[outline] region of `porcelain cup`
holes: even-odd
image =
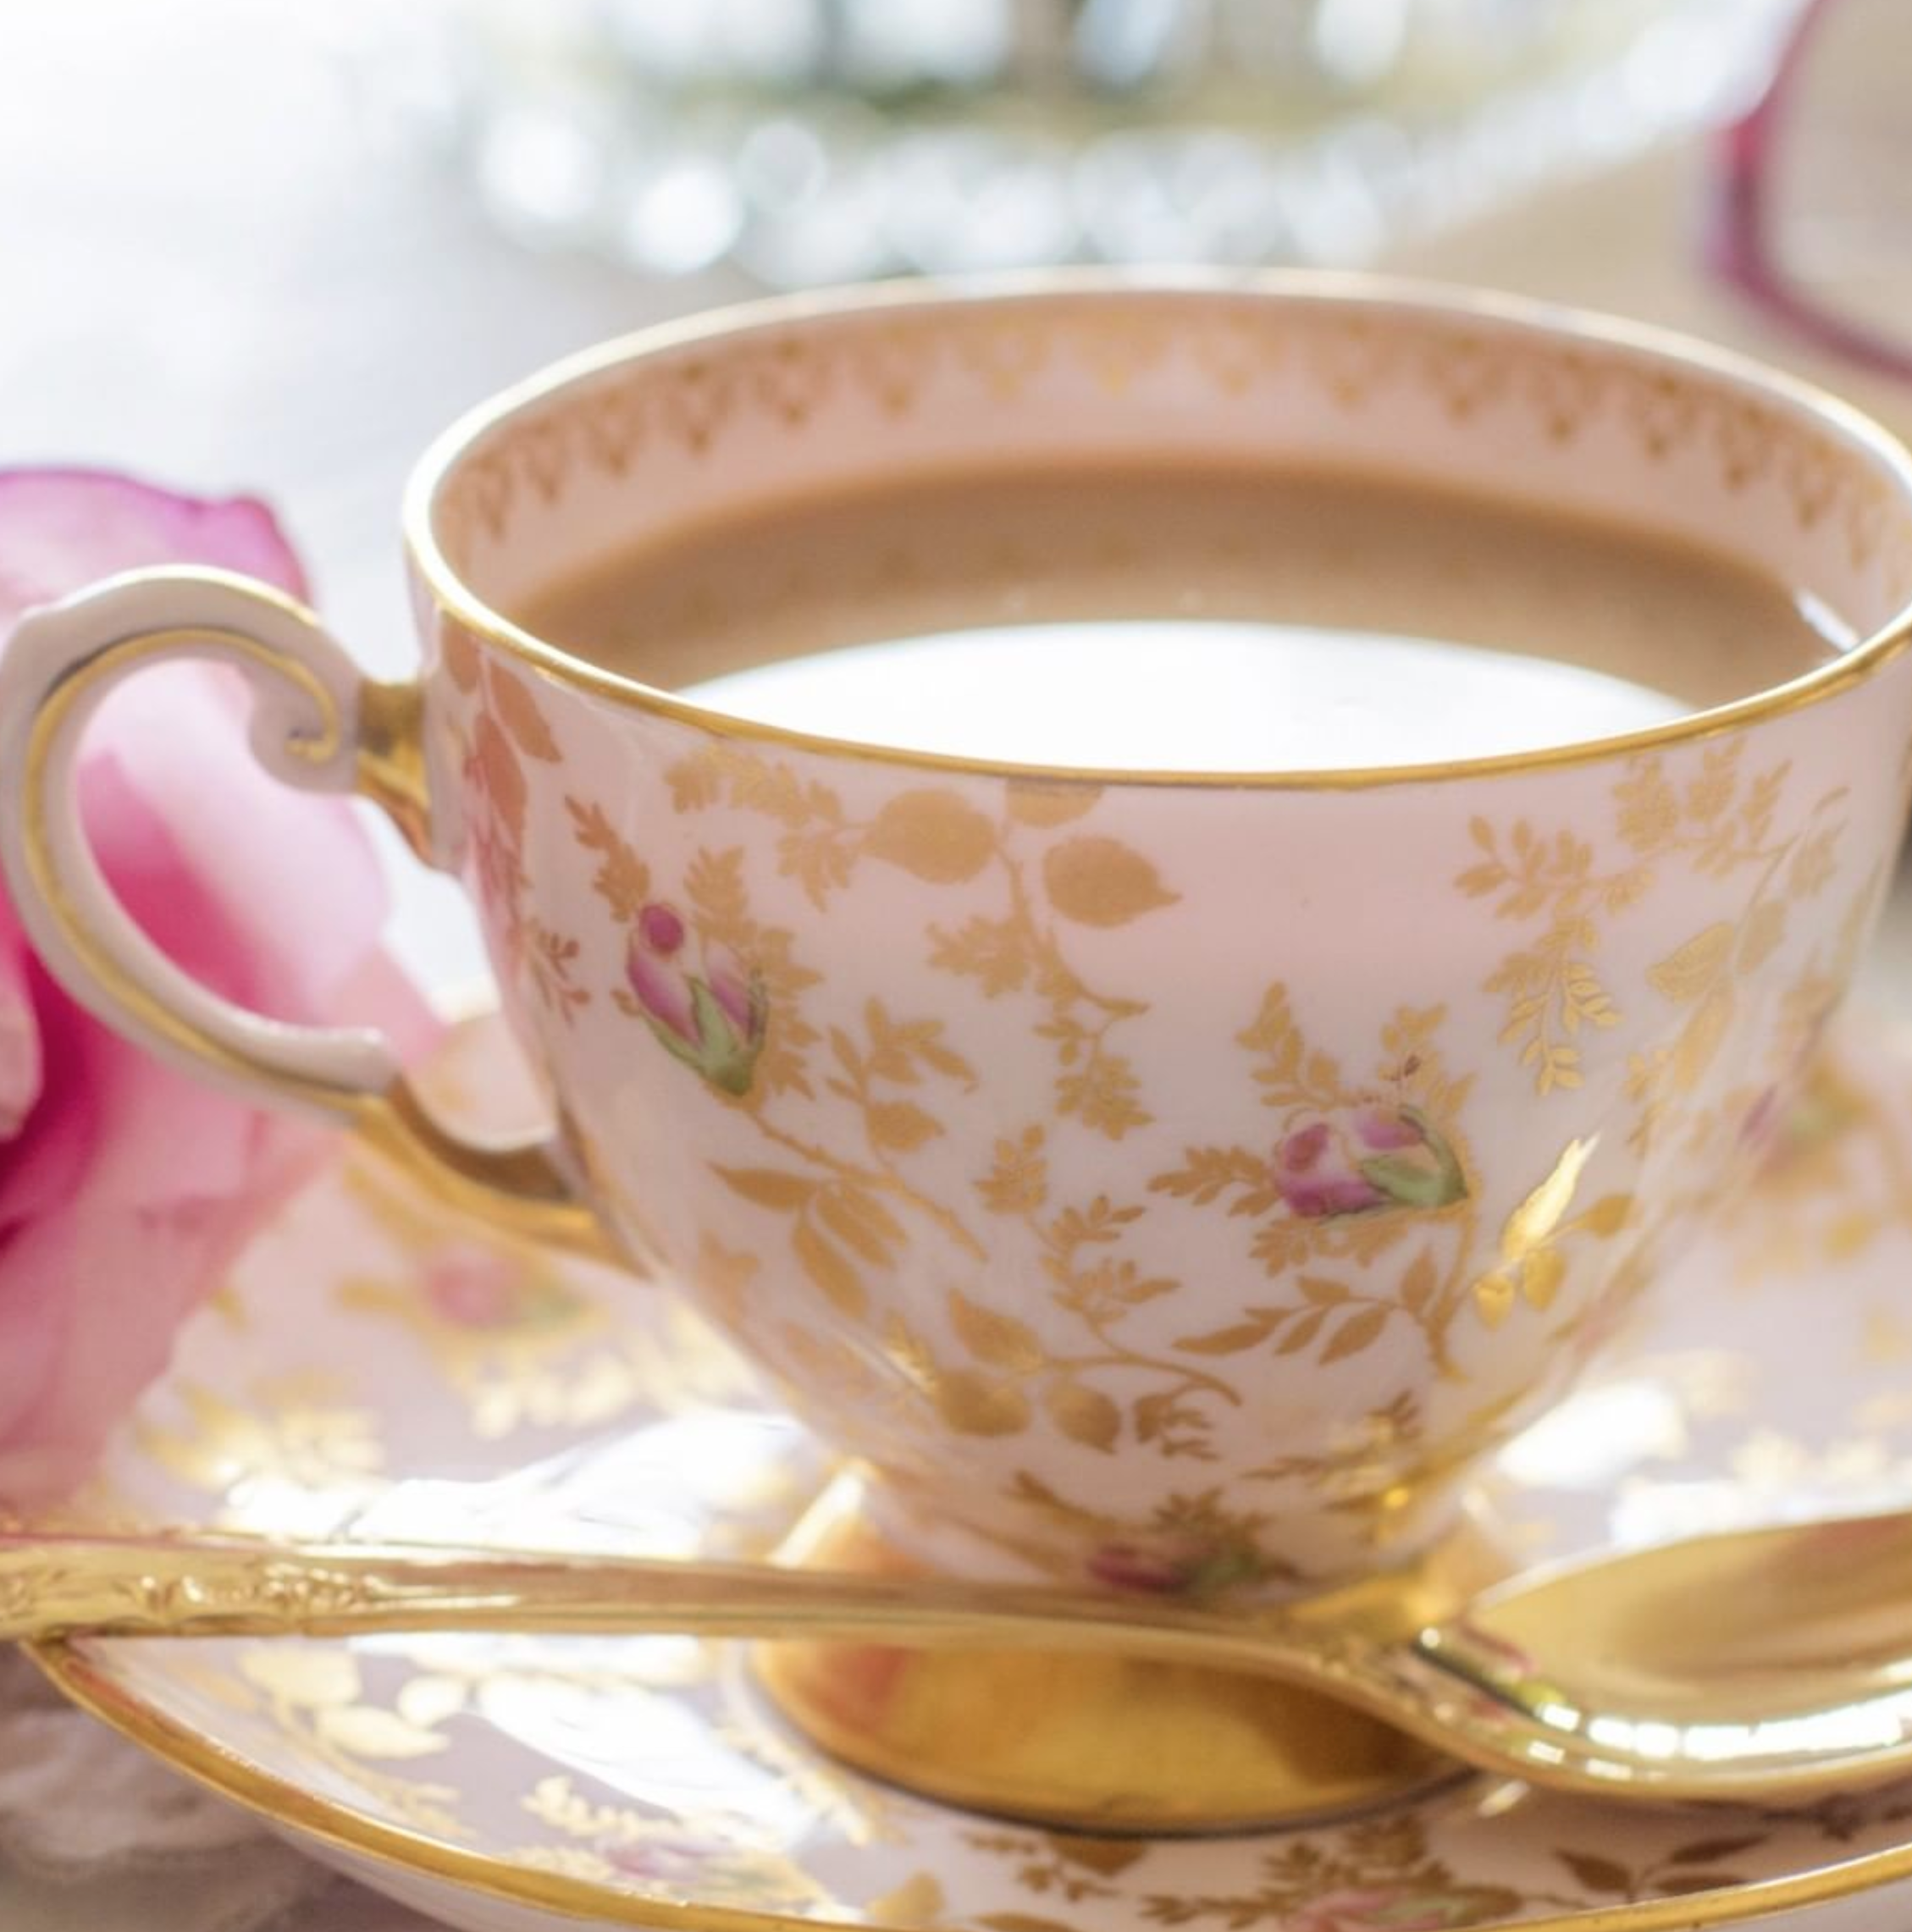
[[[1561,1394],[1756,1158],[1867,940],[1904,818],[1912,732],[1912,461],[1888,437],[1837,402],[1735,359],[1650,332],[1495,299],[1349,279],[1263,275],[1147,284],[1066,276],[1002,288],[894,286],[754,306],[639,335],[555,367],[456,426],[422,462],[404,514],[423,665],[415,682],[370,683],[310,612],[260,587],[202,570],[117,578],[26,620],[0,668],[6,869],[35,943],[74,994],[157,1051],[237,1088],[349,1121],[458,1200],[682,1283],[828,1441],[869,1472],[868,1506],[882,1536],[926,1563],[1166,1593],[1278,1592],[1372,1572],[1437,1537],[1470,1470]],[[1446,765],[1292,774],[1014,767],[779,731],[638,683],[524,627],[528,600],[616,547],[765,499],[941,464],[1008,465],[1089,454],[1361,466],[1636,521],[1752,560],[1843,616],[1865,641],[1795,682],[1622,737]],[[285,1028],[226,1005],[159,958],[106,892],[75,816],[70,773],[86,717],[121,675],[182,654],[227,661],[253,687],[257,754],[291,784],[373,798],[477,905],[506,1013],[555,1099],[548,1142],[479,1147],[426,1113],[378,1039]]]

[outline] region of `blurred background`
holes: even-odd
[[[312,563],[322,606],[355,651],[384,676],[411,660],[395,520],[405,472],[428,437],[462,408],[554,356],[648,322],[757,291],[901,272],[936,274],[1072,261],[1365,265],[1517,289],[1674,323],[1807,372],[1912,431],[1912,0],[6,0],[0,6],[0,462],[99,461],[202,491],[252,490],[274,502]],[[470,971],[478,957],[453,893],[407,884],[398,941],[436,980]]]

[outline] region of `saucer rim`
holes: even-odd
[[[176,1771],[294,1836],[505,1902],[589,1922],[666,1932],[853,1932],[850,1921],[652,1897],[450,1844],[406,1826],[379,1821],[345,1802],[304,1789],[146,1703],[96,1664],[81,1642],[55,1640],[24,1646],[28,1656],[61,1695]],[[1539,1918],[1489,1922],[1476,1932],[1698,1932],[1851,1898],[1912,1878],[1912,1841],[1804,1871],[1692,1894],[1599,1906]],[[860,1919],[854,1932],[914,1932],[915,1929]]]
[[[169,1714],[119,1674],[112,1660],[130,1641],[75,1638],[22,1644],[23,1652],[60,1695],[164,1764],[255,1816],[293,1843],[330,1852],[342,1867],[370,1864],[467,1894],[576,1921],[673,1932],[917,1932],[891,1922],[819,1917],[641,1893],[456,1844],[417,1828],[379,1819],[357,1802],[307,1788],[184,1717]],[[1912,1882],[1912,1836],[1904,1842],[1702,1892],[1598,1904],[1538,1918],[1495,1919],[1475,1932],[1698,1932],[1812,1909]],[[1912,1025],[1867,1002],[1843,1018],[1837,1033],[1847,1049],[1869,1035],[1900,1052],[1912,1070]]]

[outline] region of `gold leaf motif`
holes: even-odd
[[[1576,1140],[1568,1144],[1548,1176],[1510,1216],[1500,1235],[1500,1252],[1504,1261],[1519,1262],[1544,1245],[1558,1227],[1571,1204],[1582,1171],[1593,1150],[1592,1142]]]
[[[615,919],[625,925],[635,920],[650,895],[649,870],[633,849],[616,831],[601,807],[567,796],[565,801],[579,847],[600,855],[600,864],[592,880],[593,889],[607,903]]]
[[[1513,1279],[1507,1271],[1500,1268],[1484,1276],[1474,1285],[1473,1292],[1477,1308],[1484,1324],[1491,1330],[1499,1328],[1511,1310],[1516,1293]]]
[[[903,1240],[903,1229],[892,1216],[865,1190],[847,1184],[824,1189],[815,1196],[815,1209],[818,1220],[863,1260],[881,1267],[892,1260],[892,1244]]]
[[[1256,1317],[1206,1334],[1180,1339],[1173,1344],[1179,1350],[1199,1355],[1224,1356],[1241,1352],[1263,1343],[1273,1331],[1273,1324],[1264,1318]]]
[[[1702,931],[1648,970],[1648,980],[1661,992],[1680,1004],[1700,999],[1716,982],[1732,954],[1737,929],[1731,921],[1719,921]]]
[[[315,1716],[315,1728],[326,1742],[352,1756],[377,1761],[412,1758],[435,1754],[449,1747],[450,1740],[441,1733],[417,1728],[394,1713],[362,1705],[323,1708]]]
[[[887,801],[865,835],[865,849],[873,857],[898,866],[930,884],[954,884],[974,878],[997,851],[997,832],[990,820],[955,792],[937,788],[904,792]]]
[[[481,658],[476,642],[467,632],[456,623],[445,622],[439,632],[442,660],[456,687],[467,694],[476,689],[481,676]]]
[[[1047,1356],[1032,1329],[1015,1318],[981,1306],[957,1289],[949,1291],[947,1307],[953,1331],[969,1353],[985,1364],[1020,1374],[1037,1371],[1046,1365]]]
[[[1680,1090],[1689,1092],[1698,1086],[1717,1053],[1732,1024],[1736,1005],[1731,987],[1722,983],[1715,987],[1689,1019],[1675,1046],[1672,1069],[1674,1084]]]
[[[1149,1849],[1148,1841],[1121,1838],[1098,1838],[1082,1835],[1053,1835],[1048,1842],[1058,1857],[1067,1863],[1080,1866],[1105,1877],[1115,1877],[1126,1871],[1145,1856]]]
[[[1015,1434],[1026,1427],[1031,1417],[1027,1398],[1015,1384],[991,1379],[976,1370],[959,1369],[939,1374],[933,1391],[936,1405],[943,1420],[960,1433],[990,1437]]]
[[[474,730],[473,760],[478,781],[495,812],[511,833],[514,842],[522,839],[528,792],[521,765],[509,738],[489,710],[478,714]]]
[[[933,1925],[943,1916],[946,1902],[944,1890],[939,1880],[928,1871],[920,1871],[900,1885],[868,1902],[862,1909],[866,1921],[879,1925]]]
[[[1672,786],[1666,780],[1658,759],[1640,759],[1630,775],[1616,787],[1615,798],[1618,809],[1617,828],[1623,841],[1633,850],[1643,854],[1658,850],[1674,836],[1679,820],[1679,801]]]
[[[1544,1246],[1527,1255],[1520,1272],[1520,1291],[1524,1300],[1535,1310],[1544,1311],[1552,1305],[1566,1272],[1566,1260],[1557,1247]]]
[[[527,683],[494,662],[490,666],[489,686],[493,704],[500,723],[519,751],[533,760],[548,763],[561,762],[561,752]]]
[[[428,1731],[465,1708],[470,1686],[463,1681],[453,1677],[426,1675],[409,1679],[401,1687],[395,1702],[399,1714],[408,1724]]]
[[[944,1131],[939,1123],[922,1108],[908,1101],[874,1102],[868,1107],[865,1117],[871,1140],[879,1147],[896,1152],[910,1152]]]
[[[1786,909],[1779,902],[1766,900],[1755,907],[1740,933],[1734,961],[1735,968],[1742,975],[1753,973],[1771,957],[1783,941],[1787,925]]]
[[[1385,1327],[1391,1311],[1384,1305],[1363,1308],[1342,1322],[1329,1340],[1320,1358],[1323,1366],[1362,1353],[1379,1337]]]
[[[1632,1879],[1627,1869],[1610,1859],[1594,1855],[1561,1850],[1555,1853],[1584,1891],[1598,1895],[1625,1897],[1631,1894]]]
[[[251,1684],[290,1705],[306,1709],[352,1705],[361,1694],[362,1681],[356,1660],[346,1651],[321,1648],[267,1646],[246,1650],[239,1659],[239,1673]]]
[[[1152,1118],[1136,1101],[1141,1085],[1126,1056],[1106,1051],[1097,1053],[1080,1072],[1064,1073],[1057,1081],[1057,1105],[1059,1113],[1078,1116],[1086,1128],[1118,1141],[1130,1129],[1149,1124]]]
[[[1626,1224],[1633,1209],[1633,1197],[1630,1193],[1619,1193],[1602,1197],[1578,1217],[1577,1224],[1597,1238],[1606,1239],[1616,1234]]]
[[[806,1177],[767,1169],[734,1169],[714,1165],[713,1171],[738,1195],[756,1205],[786,1212],[799,1211],[808,1203],[820,1184]]]
[[[1101,786],[1025,779],[1010,780],[1007,788],[1007,807],[1011,820],[1031,827],[1052,828],[1075,820],[1091,810],[1102,794]]]
[[[976,979],[985,996],[992,998],[1020,988],[1027,982],[1033,963],[1028,936],[1023,925],[1014,919],[996,920],[974,914],[953,932],[931,927],[931,964],[937,969]]]
[[[1104,928],[1119,925],[1176,901],[1179,896],[1164,887],[1151,860],[1120,842],[1101,835],[1072,837],[1050,848],[1043,857],[1042,873],[1049,900],[1058,913],[1078,923]]]
[[[837,1310],[854,1319],[860,1319],[867,1311],[868,1297],[864,1281],[848,1261],[806,1221],[799,1221],[792,1230],[792,1248],[806,1274]]]
[[[1402,1280],[1400,1294],[1401,1305],[1411,1313],[1420,1313],[1432,1301],[1439,1285],[1439,1277],[1432,1251],[1424,1247],[1411,1264]]]
[[[988,1932],[1078,1932],[1078,1929],[1069,1922],[1041,1915],[1016,1912],[983,1914],[975,1922]]]
[[[1039,1124],[1025,1129],[1019,1141],[1000,1139],[995,1144],[993,1165],[989,1173],[975,1184],[986,1206],[995,1213],[1014,1215],[1035,1212],[1045,1205],[1047,1196],[1047,1167],[1044,1151],[1044,1130]]]
[[[1065,1436],[1077,1443],[1105,1453],[1113,1450],[1120,1432],[1120,1412],[1115,1402],[1102,1392],[1069,1377],[1052,1381],[1042,1394],[1043,1408]]]
[[[1274,1352],[1280,1357],[1300,1353],[1311,1345],[1320,1333],[1328,1318],[1326,1310],[1317,1308],[1304,1314],[1285,1331]]]

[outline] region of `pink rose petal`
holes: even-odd
[[[73,468],[0,470],[0,627],[8,628],[25,609],[60,598],[99,577],[136,567],[200,563],[257,577],[302,599],[307,595],[305,573],[266,506],[253,499],[206,500],[184,496],[114,472]]]
[[[41,1090],[42,1061],[39,1033],[31,997],[27,948],[4,902],[0,900],[0,1145],[16,1135]]]
[[[0,902],[0,1500],[30,1505],[82,1477],[111,1427],[166,1361],[178,1324],[213,1289],[243,1244],[324,1151],[329,1137],[312,1127],[251,1107],[146,1057],[78,1007],[30,957],[11,910]],[[80,765],[81,811],[105,874],[147,934],[180,966],[224,996],[285,1019],[382,1024],[407,1054],[434,1030],[425,1005],[376,944],[386,904],[373,853],[345,803],[296,794],[263,776],[244,744],[246,701],[238,678],[211,666],[183,665],[148,672],[115,691],[91,728]],[[245,571],[303,595],[304,576],[268,512],[249,500],[204,504],[122,477],[80,471],[0,472],[0,630],[21,610],[119,569],[189,561]]]
[[[681,971],[649,952],[633,938],[627,954],[627,978],[634,995],[651,1016],[690,1045],[698,1044],[698,1031],[688,985]]]

